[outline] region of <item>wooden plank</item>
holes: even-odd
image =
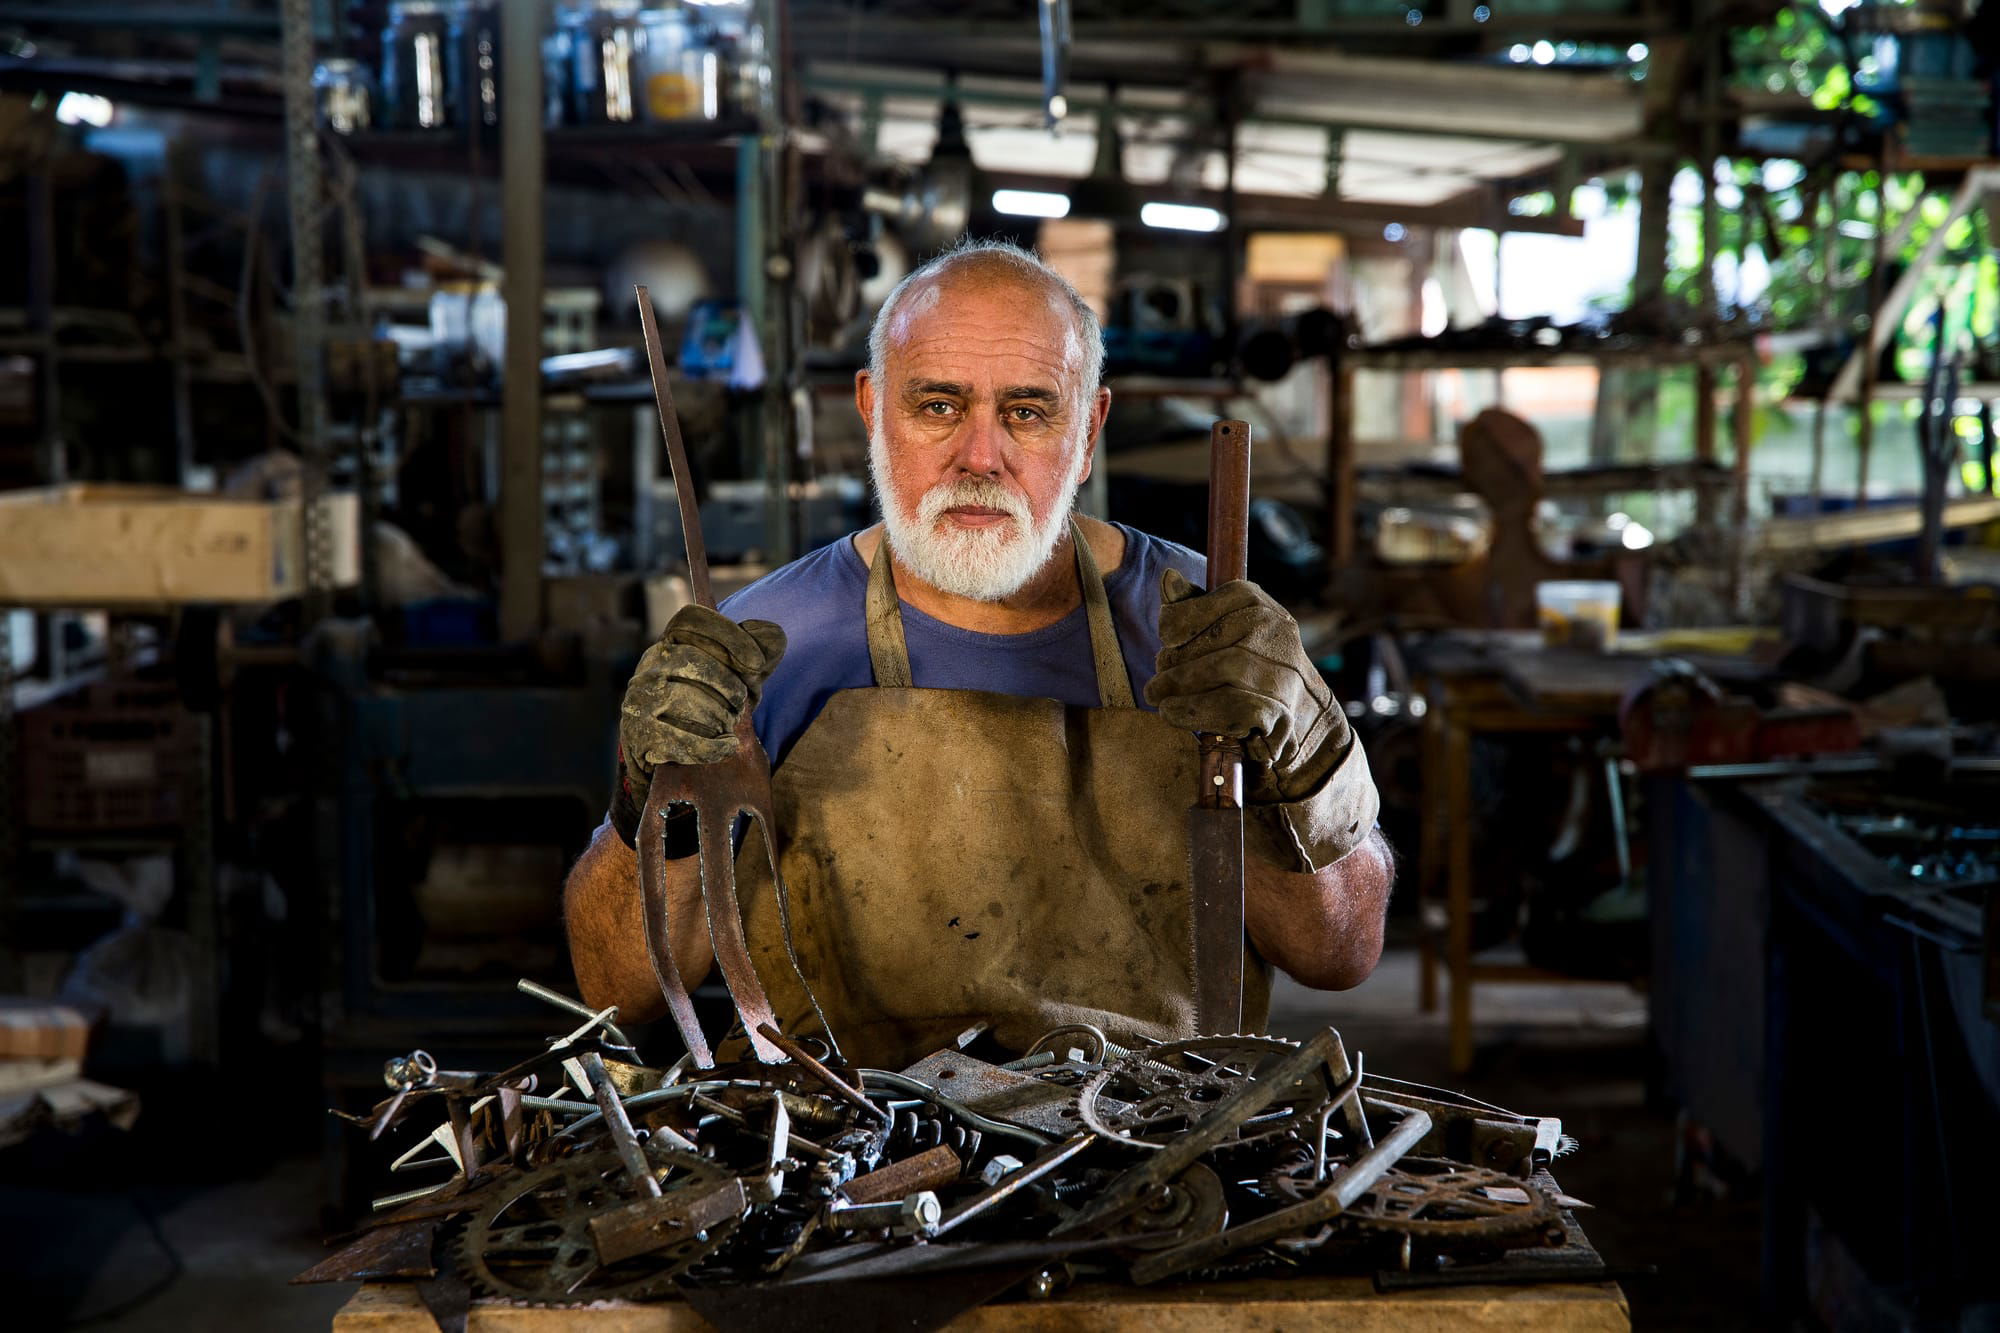
[[[297,500],[248,500],[190,494],[166,487],[91,484],[18,491],[0,496],[0,604],[44,606],[161,606],[189,602],[267,602],[298,594],[303,585]],[[353,494],[328,496],[336,583],[351,584],[358,578],[358,501]]]
[[[1647,680],[1652,675],[1652,662],[1648,658],[1575,652],[1528,650],[1504,653],[1501,672],[1531,705],[1539,709],[1585,713],[1613,713],[1630,688]]]
[[[1816,516],[1785,517],[1766,520],[1752,542],[1761,552],[1772,554],[1813,549],[1837,548],[1911,538],[1918,534],[1923,524],[1919,505],[1877,505],[1853,511]],[[1946,529],[1977,526],[2000,520],[2000,497],[1969,497],[1947,501],[1943,519]]]
[[[1200,1284],[1160,1289],[1085,1285],[1052,1300],[985,1305],[966,1313],[947,1327],[965,1333],[1197,1333],[1339,1327],[1347,1333],[1426,1333],[1473,1329],[1528,1333],[1620,1333],[1630,1329],[1629,1310],[1614,1283],[1452,1288],[1378,1294],[1366,1276]],[[681,1301],[650,1304],[536,1309],[476,1302],[468,1322],[469,1333],[697,1333],[711,1327]],[[437,1327],[409,1285],[365,1284],[334,1318],[333,1333],[429,1333]]]

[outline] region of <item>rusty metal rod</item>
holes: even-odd
[[[768,1023],[758,1025],[758,1033],[797,1063],[839,1099],[888,1124],[892,1118],[890,1114],[869,1100],[865,1094],[851,1085],[805,1050],[799,1043]]]
[[[661,1189],[642,1146],[637,1138],[615,1085],[611,1081],[600,1055],[592,1051],[583,1057],[583,1064],[613,1145],[638,1188],[651,1198],[660,1198]]]
[[[943,1235],[963,1223],[989,1210],[1010,1198],[1021,1189],[1053,1171],[1101,1141],[1096,1133],[1084,1133],[1062,1143],[1035,1161],[1010,1174],[988,1190],[959,1206],[943,1218],[934,1234]]]

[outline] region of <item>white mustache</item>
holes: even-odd
[[[967,476],[935,487],[924,495],[918,506],[918,521],[928,527],[936,525],[949,509],[962,506],[988,508],[1006,513],[1017,525],[1031,525],[1032,514],[1026,501],[993,479],[975,476]]]

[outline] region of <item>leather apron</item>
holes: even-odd
[[[1194,738],[1136,706],[1101,577],[1083,534],[1071,525],[1101,699],[1099,708],[981,691],[915,688],[885,539],[872,562],[867,595],[867,638],[876,686],[835,691],[773,776],[774,815],[796,959],[849,1063],[896,1070],[950,1043],[974,1022],[990,1020],[1000,1044],[1018,1053],[1056,1026],[1088,1021],[1127,1046],[1141,1034],[1166,1041],[1195,1035],[1186,811],[1195,796],[1198,764]],[[812,1005],[792,972],[760,832],[753,822],[738,858],[738,879],[753,959],[786,1031],[815,1033]],[[1251,950],[1245,962],[1245,1030],[1261,1031],[1269,1010],[1270,970]]]

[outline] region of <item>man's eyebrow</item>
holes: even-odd
[[[903,391],[903,397],[912,398],[936,395],[959,397],[969,397],[971,393],[970,386],[959,382],[936,380],[915,380],[907,384]]]
[[[1024,399],[1057,406],[1061,405],[1061,397],[1056,390],[1045,386],[1033,385],[1013,386],[1002,389],[999,396],[1004,401]]]

